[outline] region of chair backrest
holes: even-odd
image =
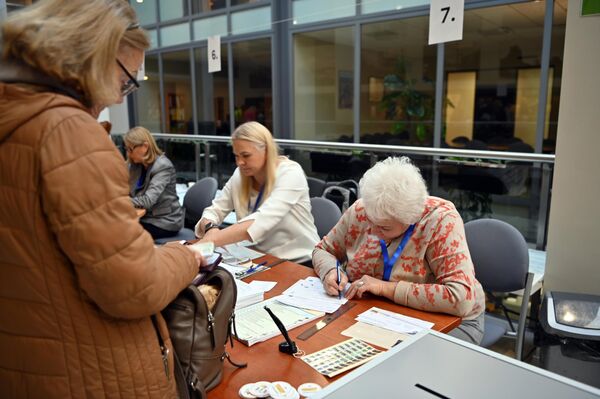
[[[195,225],[200,219],[205,208],[211,205],[218,188],[218,183],[216,179],[212,177],[206,177],[201,179],[188,189],[184,197],[183,206],[185,209],[185,227],[193,229]]]
[[[320,197],[323,193],[324,188],[325,190],[326,183],[324,180],[312,177],[307,177],[307,181],[309,189],[309,197]]]
[[[513,226],[503,221],[492,219],[478,219],[470,221],[465,224],[466,239],[474,265],[476,277],[486,291],[501,292],[509,292],[522,289],[525,287],[529,264],[529,257],[527,244],[522,234]]]
[[[320,238],[324,237],[335,225],[341,217],[341,212],[337,205],[332,201],[322,197],[314,197],[310,199],[312,209],[311,209],[317,231]]]

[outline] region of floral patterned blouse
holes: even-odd
[[[389,281],[398,281],[394,294],[394,301],[399,304],[422,310],[452,314],[468,320],[476,318],[484,311],[485,297],[482,287],[475,277],[474,269],[466,241],[463,222],[452,202],[431,196],[427,198],[424,211],[403,251],[393,266]],[[359,199],[346,211],[333,229],[318,243],[313,252],[313,263],[315,270],[322,280],[331,269],[336,267],[336,258],[342,263],[350,281],[355,281],[365,274],[382,280],[384,269],[380,241],[372,232],[372,226],[368,221],[362,201]],[[391,242],[388,249],[391,258],[401,241],[402,235]]]

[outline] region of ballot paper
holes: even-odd
[[[373,307],[368,310],[358,315],[355,320],[365,323],[373,325],[403,334],[414,334],[425,329],[431,329],[435,323],[428,322],[382,309],[375,307]]]
[[[383,348],[389,349],[397,343],[406,339],[408,335],[400,333],[372,325],[360,322],[357,322],[345,330],[341,332],[341,335],[358,339]]]
[[[264,298],[264,291],[260,290],[253,286],[241,280],[236,279],[235,281],[237,289],[237,298],[235,307],[236,311],[240,309],[256,303],[261,302]]]
[[[277,283],[276,281],[265,281],[255,280],[249,283],[249,285],[253,287],[255,289],[262,292],[267,292],[271,290]]]
[[[333,313],[342,305],[348,301],[344,296],[340,299],[336,296],[331,296],[327,294],[320,279],[316,277],[309,277],[298,281],[284,292],[278,299],[279,302],[289,305],[301,308],[314,310],[327,313]]]
[[[234,243],[232,244],[228,244],[223,246],[226,252],[234,258],[240,261],[247,259],[255,259],[264,256],[264,254],[251,249],[245,246],[238,243]]]

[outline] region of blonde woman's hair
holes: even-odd
[[[125,46],[144,51],[151,44],[145,31],[139,28],[134,11],[126,0],[40,0],[32,5],[10,14],[2,26],[1,31],[3,45],[2,54],[3,59],[11,61],[20,61],[76,90],[82,94],[87,106],[113,104],[119,99],[120,87],[115,87],[115,68],[119,68],[116,62],[117,52]]]
[[[365,173],[359,183],[361,196],[367,215],[371,220],[376,222],[386,219],[392,219],[407,225],[415,223],[420,219],[423,212],[428,194],[425,182],[419,170],[408,157],[390,157],[377,163]]]
[[[266,152],[265,169],[265,180],[263,196],[263,201],[267,199],[274,187],[278,156],[279,151],[271,133],[265,126],[257,122],[246,122],[235,129],[231,137],[232,140],[244,140],[253,143],[257,149],[261,150]],[[242,183],[241,198],[242,205],[249,201],[252,186],[252,179],[241,174]]]
[[[157,157],[163,154],[163,151],[159,149],[156,142],[150,132],[144,127],[137,126],[129,130],[123,137],[124,143],[127,146],[133,147],[142,145],[146,143],[148,146],[148,150],[146,155],[143,160],[144,163],[148,165],[153,164]],[[127,159],[130,164],[131,162],[129,155],[127,152]]]

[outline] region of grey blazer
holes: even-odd
[[[130,194],[133,205],[137,208],[141,208],[146,209],[146,213],[141,219],[141,221],[169,231],[178,231],[184,226],[184,211],[180,205],[176,190],[176,172],[174,167],[170,160],[164,155],[160,155],[148,169],[142,185],[138,189],[137,184],[144,167],[140,164],[130,164],[129,169],[129,178]]]

